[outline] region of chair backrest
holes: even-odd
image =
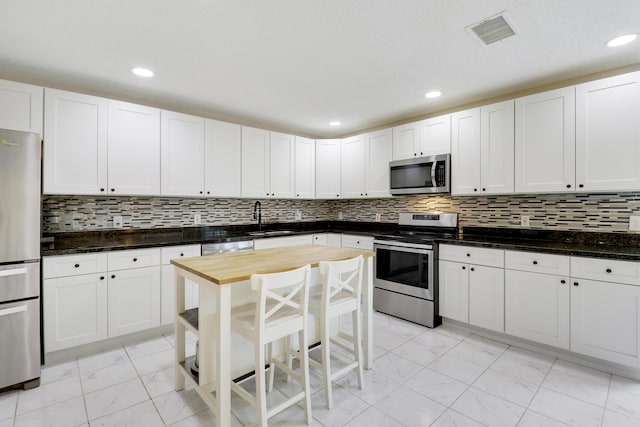
[[[330,306],[334,302],[344,301],[346,299],[354,299],[359,303],[361,293],[364,259],[362,255],[354,258],[340,261],[334,261],[320,262],[319,266],[322,277],[322,305],[326,307]]]
[[[280,318],[294,316],[306,319],[308,308],[308,294],[311,268],[309,264],[297,269],[278,273],[260,274],[255,274],[251,276],[252,289],[258,292],[258,301],[256,305],[256,323],[263,326],[270,321],[274,321]]]

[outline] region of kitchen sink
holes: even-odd
[[[248,234],[251,236],[269,236],[286,235],[294,233],[294,231],[292,230],[274,230],[270,231],[261,231],[249,232]]]

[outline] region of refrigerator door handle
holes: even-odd
[[[5,309],[0,310],[0,317],[8,315],[17,313],[24,312],[28,309],[26,305],[20,305],[22,306],[13,307]]]
[[[19,275],[28,273],[27,272],[27,268],[23,267],[23,268],[12,269],[6,270],[0,270],[0,277],[9,276]]]

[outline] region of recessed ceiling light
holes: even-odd
[[[328,124],[331,126],[340,126],[341,124],[341,122],[339,121],[332,121]]]
[[[135,75],[142,77],[146,77],[148,78],[154,76],[154,74],[151,70],[144,68],[138,67],[136,67],[131,70]]]
[[[439,97],[443,94],[439,91],[429,91],[431,92],[427,92],[425,95],[426,98],[430,98],[430,99]]]
[[[628,34],[626,35],[620,36],[613,39],[608,42],[607,45],[609,47],[616,47],[624,45],[629,43],[633,41],[637,38],[637,34]]]

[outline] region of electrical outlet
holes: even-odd
[[[342,220],[344,219],[344,215],[343,212],[339,211],[341,212],[338,212],[338,220]]]
[[[380,222],[381,220],[381,215],[380,213],[376,213],[375,216],[375,222]]]
[[[530,217],[527,215],[521,215],[521,226],[525,227],[529,227],[530,225]]]
[[[302,218],[301,212],[299,209],[295,211],[295,220],[301,220]]]
[[[195,213],[194,216],[194,224],[197,225],[201,224],[201,214],[199,213]]]
[[[629,230],[632,231],[640,231],[640,216],[636,216],[632,215],[629,220]]]
[[[123,217],[121,216],[114,216],[113,219],[113,227],[116,228],[123,228]]]

